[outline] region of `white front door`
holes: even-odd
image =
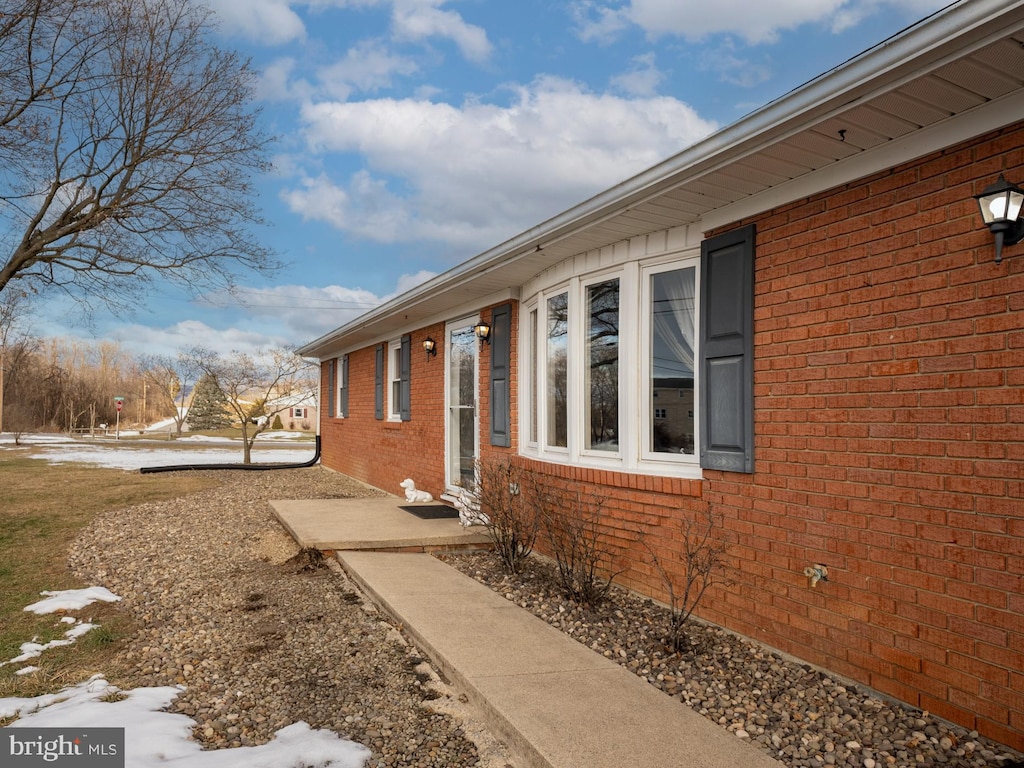
[[[473,330],[474,319],[450,324],[447,331],[447,369],[446,406],[447,410],[446,471],[446,483],[448,492],[457,492],[460,487],[472,486],[478,452],[478,425],[476,403],[478,387],[477,369],[478,343]]]

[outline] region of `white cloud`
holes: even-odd
[[[302,215],[304,221],[324,221],[359,238],[388,243],[406,240],[411,236],[409,214],[401,200],[388,191],[384,180],[373,179],[367,171],[359,171],[353,175],[347,188],[339,187],[326,174],[303,179],[301,188],[288,190],[282,193],[282,198],[292,210]]]
[[[294,348],[352,320],[385,301],[430,279],[435,273],[421,270],[415,274],[404,274],[397,278],[394,290],[384,295],[378,295],[367,289],[337,285],[322,286],[282,285],[265,288],[245,288],[230,294],[209,294],[197,303],[198,309],[191,314],[205,318],[188,320],[161,327],[139,323],[119,324],[105,331],[104,338],[118,342],[127,350],[139,353],[173,355],[180,350],[199,344],[223,355],[236,351],[252,353],[275,347]],[[76,334],[67,329],[61,336],[70,337]]]
[[[652,96],[657,93],[658,85],[664,80],[664,75],[656,66],[654,53],[650,53],[633,58],[631,67],[628,71],[613,78],[612,85],[623,92],[636,96]]]
[[[598,7],[593,0],[580,0],[569,7],[575,23],[575,33],[585,42],[610,43],[622,32],[631,25],[627,8]]]
[[[389,50],[380,40],[364,40],[349,50],[344,58],[319,71],[319,78],[327,95],[342,100],[347,100],[353,91],[373,91],[391,86],[395,75],[408,76],[417,72],[418,64],[408,57],[398,55]]]
[[[894,7],[916,19],[947,4],[947,0],[775,0],[771,2],[751,3],[746,0],[719,0],[710,4],[704,0],[629,0],[625,4],[600,5],[592,0],[584,0],[574,5],[578,25],[577,34],[584,40],[608,41],[632,24],[641,27],[650,37],[677,36],[693,41],[717,34],[737,35],[752,44],[775,43],[779,33],[809,23],[820,23],[837,32],[857,24],[886,6]]]
[[[434,277],[437,273],[427,270],[421,270],[414,274],[400,276],[396,288],[395,296],[418,287],[429,280]]]
[[[702,50],[699,59],[700,70],[716,73],[720,80],[745,88],[752,88],[770,79],[773,70],[767,63],[758,63],[738,55],[734,41],[730,38],[725,38],[720,45]]]
[[[296,345],[294,340],[285,335],[263,332],[252,327],[242,328],[215,328],[205,322],[197,320],[187,320],[162,328],[138,324],[122,324],[108,330],[103,336],[107,339],[118,342],[128,350],[141,353],[173,355],[178,351],[198,344],[221,354],[228,354],[233,351],[251,352],[270,347]]]
[[[273,61],[263,69],[256,87],[256,97],[265,101],[299,101],[313,97],[313,87],[308,81],[301,77],[295,77],[294,72],[297,65],[295,59],[288,57],[283,57]]]
[[[832,17],[830,26],[833,33],[839,33],[860,23],[887,5],[892,5],[905,12],[914,19],[921,18],[936,11],[949,4],[949,0],[861,0],[847,3]]]
[[[271,45],[277,45],[304,39],[306,30],[301,18],[291,9],[289,0],[249,0],[242,2],[235,0],[206,0],[206,4],[215,12],[223,23],[225,28],[256,42]]]
[[[440,9],[446,0],[394,0],[392,15],[392,31],[397,39],[416,41],[420,41],[435,37],[452,40],[466,59],[479,63],[488,59],[493,49],[485,31],[481,27],[467,23],[458,13]]]
[[[309,148],[317,153],[360,153],[367,167],[344,180],[324,174],[308,178],[282,196],[291,209],[307,218],[328,222],[340,230],[380,242],[434,241],[472,250],[489,246],[685,148],[717,127],[684,103],[666,96],[635,99],[587,92],[576,83],[549,77],[513,90],[513,100],[506,106],[470,101],[460,107],[427,101],[386,99],[310,104],[302,111]]]
[[[297,346],[349,321],[381,303],[384,299],[365,289],[334,285],[322,287],[295,285],[282,285],[266,288],[252,288],[239,291],[233,296],[209,297],[210,304],[217,305],[223,303],[240,305],[249,319],[248,323],[260,327],[273,327],[280,338],[288,340],[278,346]]]
[[[305,39],[307,31],[302,19],[292,7],[304,7],[317,11],[327,11],[333,9],[354,9],[390,6],[390,33],[395,40],[421,43],[433,39],[451,40],[466,59],[478,63],[488,60],[494,49],[482,27],[469,23],[458,12],[442,9],[449,0],[249,0],[242,2],[235,0],[205,0],[205,4],[217,13],[226,31],[265,45],[279,45]]]
[[[700,0],[631,0],[629,18],[651,36],[678,35],[690,40],[697,40],[716,33],[736,34],[753,44],[774,42],[779,31],[826,19],[844,4],[844,0],[776,0],[770,3],[751,3],[746,0],[721,0],[711,3]]]

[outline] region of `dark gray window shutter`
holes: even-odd
[[[344,417],[348,417],[349,385],[349,357],[346,353],[341,359],[341,370],[340,374],[341,380],[341,390],[340,415]]]
[[[335,408],[336,386],[336,373],[337,359],[330,359],[327,366],[328,380],[328,417],[333,417],[337,416]]]
[[[700,400],[701,466],[707,468],[752,473],[754,469],[753,366],[753,296],[755,228],[751,225],[705,240],[701,245],[701,335]]]
[[[510,398],[511,332],[512,307],[510,303],[492,309],[490,363],[489,375],[490,385],[490,445],[506,447],[511,446],[510,423]]]
[[[411,336],[407,334],[401,338],[400,347],[400,369],[399,373],[400,383],[400,394],[399,403],[400,417],[402,421],[409,421],[411,417]]]
[[[385,344],[378,344],[376,350],[374,394],[375,400],[375,418],[381,421],[384,417],[384,368]]]

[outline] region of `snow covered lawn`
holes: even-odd
[[[201,436],[188,436],[170,443],[161,439],[124,441],[85,439],[76,439],[63,435],[26,435],[21,438],[22,447],[15,446],[14,435],[4,432],[0,437],[0,458],[6,450],[23,450],[33,456],[55,463],[79,462],[123,470],[136,470],[144,467],[187,464],[209,464],[242,463],[242,441]],[[305,442],[300,446],[295,445],[297,438],[296,433],[282,432],[269,432],[259,436],[251,457],[254,463],[298,463],[310,460],[316,451],[313,442]]]

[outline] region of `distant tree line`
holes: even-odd
[[[84,429],[100,429],[103,424],[114,425],[117,418],[115,398],[124,398],[121,425],[152,423],[170,414],[162,398],[150,396],[145,372],[131,355],[114,342],[85,343],[78,341],[21,337],[6,346],[3,356],[3,430],[8,432],[69,431]]]
[[[272,349],[260,354],[231,353],[225,356],[200,346],[180,350],[174,355],[133,355],[114,342],[39,338],[28,333],[30,315],[27,295],[11,292],[0,295],[0,430],[12,433],[98,431],[115,424],[118,418],[115,398],[124,398],[119,424],[124,430],[143,427],[169,419],[169,429],[180,435],[186,423],[194,430],[213,430],[230,426],[241,427],[247,461],[255,435],[273,426],[276,416],[293,406],[314,406],[317,386],[315,367],[287,350]]]

